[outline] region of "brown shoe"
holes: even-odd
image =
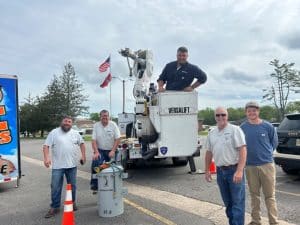
[[[47,213],[45,216],[45,218],[50,218],[54,216],[56,215],[54,214],[58,214],[60,210],[58,209],[60,208],[51,208]]]

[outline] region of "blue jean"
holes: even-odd
[[[226,214],[229,220],[229,224],[232,225],[244,225],[245,215],[245,177],[243,174],[243,180],[239,183],[234,183],[233,181],[233,177],[236,170],[235,166],[234,168],[229,168],[225,170],[223,170],[219,168],[217,168],[217,181],[221,194],[224,203],[226,208]]]
[[[50,206],[53,208],[59,208],[61,203],[61,193],[63,184],[63,180],[64,176],[65,175],[67,182],[67,183],[72,185],[72,199],[75,204],[76,198],[76,182],[77,170],[77,166],[72,168],[52,169],[51,188],[51,201],[52,201]]]
[[[105,162],[109,162],[111,160],[109,156],[109,150],[104,150],[98,149],[99,153],[100,153],[100,157],[98,159],[94,160],[92,160],[91,169],[91,178],[90,185],[92,190],[98,190],[98,179],[93,179],[92,175],[97,173],[94,171],[94,167],[97,167]]]

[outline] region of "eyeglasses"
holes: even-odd
[[[228,114],[215,114],[216,117],[220,117],[220,116],[224,117]]]

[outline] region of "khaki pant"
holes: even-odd
[[[268,213],[269,223],[272,224],[278,224],[277,215],[277,207],[275,197],[275,167],[273,163],[269,163],[259,166],[246,166],[246,175],[248,183],[250,193],[251,197],[251,206],[252,210],[251,215],[253,224],[261,224],[260,205],[260,191],[261,187],[265,198],[265,202]]]

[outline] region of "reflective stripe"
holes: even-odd
[[[67,184],[66,186],[66,190],[72,190],[72,188],[71,184]]]
[[[73,212],[73,204],[71,203],[67,204],[69,203],[65,203],[64,208],[64,212]]]
[[[72,191],[71,190],[67,190],[66,193],[65,200],[68,201],[72,201]]]

